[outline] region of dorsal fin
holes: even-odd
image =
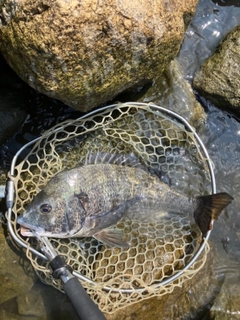
[[[85,161],[85,165],[92,164],[107,164],[124,165],[134,167],[142,167],[140,168],[147,170],[144,166],[138,159],[134,154],[125,155],[121,154],[115,154],[100,152],[95,153],[89,152],[87,156]]]
[[[126,155],[122,154],[118,154],[105,152],[99,152],[95,153],[89,152],[86,157],[84,165],[95,164],[112,164],[139,168],[149,173],[154,176],[157,176],[160,180],[168,185],[171,185],[170,180],[170,179],[166,173],[159,170],[158,169],[149,167],[143,163],[132,153]]]

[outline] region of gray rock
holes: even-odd
[[[25,293],[17,297],[18,309],[19,314],[22,315],[29,316],[33,316],[37,317],[44,315],[45,311],[44,303],[42,298],[41,295],[37,294],[33,292],[27,292],[29,293]]]
[[[240,289],[239,284],[236,284],[236,280],[232,278],[229,282],[229,280],[225,281],[224,285],[222,287],[221,291],[221,295],[218,296],[211,309],[211,318],[215,319],[216,320],[236,320],[240,319],[239,305],[240,297]]]
[[[11,313],[5,310],[0,310],[0,319],[13,320],[27,320],[25,319],[30,320],[46,320],[46,318],[41,317],[29,316],[27,318],[24,316],[13,313]]]
[[[240,68],[240,26],[230,33],[219,46],[216,51],[200,68],[197,72],[194,79],[194,86],[200,93],[209,98],[218,106],[227,109],[229,108],[238,115],[240,114],[240,84],[239,80]]]
[[[163,73],[157,77],[153,85],[144,96],[142,100],[145,102],[153,102],[158,105],[162,106],[175,112],[179,114],[183,117],[192,125],[196,128],[200,126],[204,123],[206,119],[206,115],[203,108],[197,100],[194,94],[192,87],[187,80],[184,79],[184,75],[181,66],[175,58],[169,65]]]
[[[34,281],[34,276],[30,266],[30,262],[26,261],[26,257],[22,261],[22,265],[19,264],[20,256],[13,251],[13,247],[9,247],[9,242],[12,245],[10,240],[7,242],[1,226],[0,231],[0,257],[1,255],[0,264],[0,280],[1,284],[0,289],[0,304],[9,300],[23,293],[28,291],[32,286]],[[26,274],[25,270],[28,270],[28,274]]]
[[[195,11],[197,0],[184,0],[168,1],[156,0],[130,1],[126,0],[114,1],[71,1],[57,0],[51,1],[43,0],[5,0],[0,9],[0,30],[1,52],[9,64],[24,81],[37,90],[51,97],[58,99],[71,106],[82,111],[86,111],[110,100],[128,88],[148,82],[161,72],[178,52],[185,31],[184,16],[188,22]]]

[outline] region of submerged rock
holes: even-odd
[[[211,309],[210,316],[211,314],[211,319],[218,320],[236,320],[240,318],[239,304],[240,298],[240,291],[239,284],[237,284],[235,279],[232,278],[232,279],[225,281],[222,287],[221,291],[221,295],[218,296]],[[238,275],[235,276],[239,276],[239,273]]]
[[[13,250],[13,243],[9,242],[11,241],[7,242],[2,228],[0,228],[0,252],[1,256],[0,265],[0,279],[1,283],[0,296],[0,304],[9,300],[29,290],[32,286],[34,281],[32,277],[28,276],[31,274],[32,270],[30,266],[30,262],[27,262],[25,257],[21,262],[21,266],[19,261],[19,257]],[[9,243],[12,245],[9,247]]]
[[[158,105],[165,107],[179,114],[183,117],[192,125],[196,127],[200,126],[204,123],[206,119],[206,115],[203,108],[197,100],[194,94],[192,87],[188,81],[184,78],[184,74],[181,66],[175,58],[171,62],[164,72],[156,78],[153,85],[144,96],[143,99],[144,102],[153,102]]]
[[[49,96],[60,100],[69,105],[84,112],[112,99],[118,94],[126,89],[149,81],[162,71],[178,52],[185,30],[184,17],[192,16],[198,0],[172,1],[153,0],[131,1],[122,0],[118,1],[73,1],[55,0],[50,2],[45,0],[26,0],[22,1],[5,0],[0,9],[0,31],[1,51],[7,61],[20,77],[37,90]]]
[[[194,87],[203,95],[207,97],[215,103],[216,105],[225,109],[229,108],[237,114],[240,115],[240,85],[239,81],[240,67],[240,26],[230,33],[219,46],[216,51],[200,68],[197,72],[194,79]]]
[[[212,251],[208,254],[212,257],[208,257],[207,261],[203,268],[190,280],[184,282],[182,287],[176,287],[171,293],[158,297],[154,297],[126,307],[111,314],[105,314],[107,320],[129,320],[133,319],[144,320],[166,320],[175,319],[180,320],[203,319],[220,290],[223,280],[214,274],[213,269],[217,259],[219,258],[217,254]]]
[[[18,312],[20,315],[31,316],[39,317],[43,315],[45,311],[43,299],[42,299],[41,295],[37,294],[33,292],[30,291],[28,292],[18,296],[17,299],[18,308]]]

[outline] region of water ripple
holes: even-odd
[[[233,29],[240,24],[240,8],[232,5],[225,6],[223,7],[209,0],[200,0],[194,17],[187,29],[178,58],[178,60],[184,69],[185,78],[191,81],[196,70],[215,50],[220,41]]]

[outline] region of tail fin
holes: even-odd
[[[203,237],[205,236],[208,231],[212,229],[212,222],[213,220],[217,220],[219,215],[220,215],[221,211],[229,205],[233,199],[233,197],[226,193],[216,193],[218,194],[214,194],[205,196],[200,196],[196,198],[197,202],[197,207],[194,213],[194,217],[196,222],[202,233]]]

